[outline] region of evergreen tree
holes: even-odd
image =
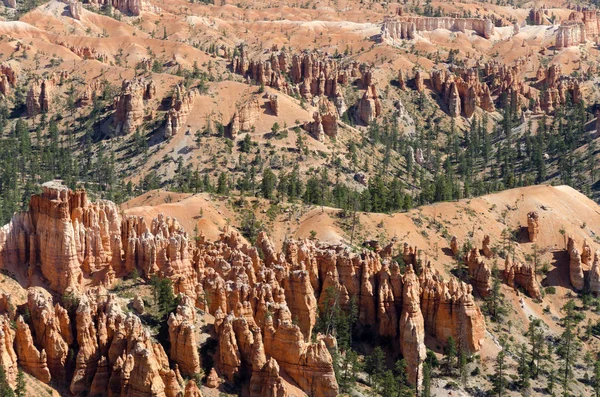
[[[229,194],[229,188],[227,179],[227,175],[225,172],[221,172],[218,179],[217,186],[217,194],[225,195]]]
[[[592,379],[592,384],[594,392],[596,397],[600,397],[600,360],[596,360],[594,364],[594,375]]]
[[[506,309],[504,306],[504,296],[501,291],[501,282],[498,269],[494,262],[492,269],[492,287],[490,293],[486,298],[486,308],[488,313],[493,321],[498,322],[502,321],[506,313]]]
[[[19,368],[17,378],[17,383],[16,387],[15,392],[16,397],[25,397],[26,395],[26,387],[24,374],[21,368]]]
[[[446,344],[444,347],[444,367],[447,374],[451,375],[453,371],[452,370],[456,367],[457,349],[456,342],[451,335],[447,340]]]
[[[569,395],[569,386],[573,378],[573,368],[575,363],[576,355],[578,354],[579,344],[576,338],[575,330],[574,328],[577,322],[577,317],[575,313],[575,304],[573,300],[569,300],[563,307],[563,311],[565,315],[562,320],[564,328],[556,351],[557,355],[561,358],[560,379],[564,397]]]
[[[273,192],[276,186],[277,182],[275,174],[269,168],[265,168],[263,172],[261,184],[261,192],[264,198],[269,199],[273,198]]]
[[[495,366],[494,383],[494,394],[500,397],[504,396],[505,388],[506,390],[507,381],[505,377],[505,351],[503,347],[502,349],[498,354],[496,360]]]
[[[15,395],[13,391],[9,386],[7,376],[3,365],[0,365],[0,397],[14,397]]]
[[[544,333],[541,324],[541,319],[531,318],[526,336],[528,337],[530,350],[529,355],[530,359],[529,364],[529,372],[534,379],[538,376],[540,366],[543,359]]]
[[[430,365],[426,362],[423,365],[423,376],[422,393],[422,397],[431,397],[431,389],[432,373],[432,369]]]

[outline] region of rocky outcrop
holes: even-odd
[[[12,66],[7,63],[2,63],[0,66],[0,93],[5,96],[11,93],[12,89],[15,87],[17,82],[16,73]]]
[[[251,132],[260,114],[260,104],[257,96],[251,96],[248,100],[236,106],[236,110],[229,125],[229,129],[231,137],[234,138],[241,132]]]
[[[410,265],[403,279],[402,312],[399,325],[400,345],[400,349],[407,364],[407,375],[410,382],[420,388],[423,376],[422,371],[422,364],[426,357],[425,336],[425,328],[424,321],[420,306],[420,287],[419,280]]]
[[[200,360],[195,335],[195,308],[191,299],[184,295],[182,300],[175,313],[171,313],[168,320],[170,345],[170,357],[179,367],[182,374],[187,376],[191,376],[200,372]]]
[[[432,17],[408,16],[402,17],[386,17],[382,25],[381,34],[382,38],[387,41],[406,39],[410,40],[414,39],[419,32],[429,32],[438,29],[444,29],[452,31],[465,33],[468,30],[472,30],[486,39],[490,39],[494,32],[494,25],[492,21],[488,19],[470,18]]]
[[[590,291],[596,295],[596,296],[600,294],[600,251],[596,251],[594,255],[594,259],[592,265],[589,275],[589,279]]]
[[[9,386],[13,387],[16,386],[16,382],[18,369],[17,362],[17,356],[14,350],[13,346],[15,338],[15,332],[11,326],[11,322],[7,314],[0,315],[0,364],[6,376]]]
[[[213,367],[207,376],[206,383],[206,387],[211,388],[218,388],[220,383],[220,379],[217,374],[214,368],[215,367]]]
[[[458,240],[456,236],[452,236],[451,238],[451,242],[450,247],[453,254],[455,256],[460,252],[459,249]]]
[[[254,80],[257,84],[272,87],[290,96],[298,95],[308,100],[314,97],[327,97],[335,102],[340,118],[345,110],[345,105],[341,87],[347,84],[352,80],[357,79],[363,80],[363,74],[367,71],[366,67],[355,62],[342,62],[324,53],[318,52],[307,52],[291,55],[283,51],[273,52],[251,59],[245,47],[240,47],[239,54],[233,57],[231,65],[233,72]]]
[[[336,109],[332,103],[332,102],[325,98],[323,98],[320,102],[319,110],[313,114],[313,121],[304,124],[303,128],[308,132],[316,139],[323,143],[325,136],[336,139],[338,130],[338,115]]]
[[[275,116],[279,116],[279,96],[277,95],[269,95],[269,105],[272,111]]]
[[[468,273],[470,282],[478,293],[483,297],[486,297],[489,293],[491,289],[491,272],[488,266],[480,255],[478,248],[473,248],[467,255],[465,259],[468,269]]]
[[[564,21],[559,27],[556,34],[556,39],[555,46],[558,50],[572,46],[576,46],[580,44],[585,43],[586,37],[586,31],[582,22],[569,20],[570,21]]]
[[[145,307],[143,299],[138,295],[136,295],[133,300],[132,303],[132,307],[135,312],[139,314],[143,314],[145,310]]]
[[[83,9],[82,4],[80,1],[76,0],[68,0],[68,6],[70,15],[71,14],[72,18],[77,20],[81,20],[81,16]]]
[[[194,380],[190,379],[186,384],[184,393],[184,397],[203,397],[201,391],[198,386]]]
[[[144,120],[145,112],[145,101],[152,98],[153,88],[153,84],[151,80],[147,81],[141,78],[129,80],[123,80],[120,94],[115,100],[115,106],[114,123],[117,135],[121,133],[125,135],[133,132],[141,126]]]
[[[483,240],[482,243],[482,252],[484,256],[485,257],[489,259],[490,258],[493,256],[493,253],[490,247],[490,243],[491,243],[489,235],[485,235]]]
[[[415,88],[417,92],[423,92],[425,88],[424,81],[424,72],[420,69],[416,71],[414,79]]]
[[[533,211],[532,211],[527,214],[527,228],[530,242],[536,242],[539,232],[540,229],[539,224],[539,216],[537,212]]]
[[[66,367],[69,354],[69,346],[74,340],[71,331],[70,319],[66,311],[58,304],[54,306],[50,297],[46,297],[40,290],[34,289],[28,291],[28,299],[27,306],[31,317],[32,329],[35,345],[40,347],[46,354],[46,362],[52,379],[60,383],[66,382]],[[43,356],[40,352],[40,360]]]
[[[579,250],[575,247],[575,243],[572,237],[570,236],[568,237],[567,250],[570,259],[569,266],[570,282],[574,289],[578,291],[583,290],[584,286],[584,275],[582,265],[581,256]]]
[[[82,290],[85,279],[100,285],[110,286],[116,276],[126,275],[136,270],[146,278],[158,273],[171,279],[175,285],[177,293],[182,292],[194,297],[195,273],[190,260],[190,248],[187,235],[175,220],[161,215],[147,224],[143,219],[136,217],[121,218],[119,211],[114,203],[106,201],[94,203],[89,202],[85,191],[78,190],[74,192],[57,182],[43,184],[43,193],[32,197],[28,212],[15,214],[11,222],[0,230],[0,267],[29,265],[29,276],[39,272],[47,281],[52,290],[60,293]]]
[[[550,23],[547,19],[547,9],[532,8],[529,13],[528,23],[532,25],[546,25]]]
[[[151,221],[135,216],[121,217],[109,202],[89,203],[84,191],[73,192],[55,184],[49,184],[42,195],[34,196],[28,213],[16,215],[11,223],[0,230],[0,244],[3,264],[36,263],[35,272],[44,264],[60,265],[65,283],[53,278],[58,292],[69,291],[69,301],[73,316],[38,289],[30,289],[27,307],[31,314],[30,337],[26,331],[27,323],[18,325],[23,351],[19,356],[34,375],[44,378],[44,354],[52,381],[69,387],[74,396],[89,390],[92,394],[137,396],[148,395],[174,397],[183,392],[180,372],[188,376],[199,372],[200,364],[194,330],[196,306],[215,317],[215,331],[218,336],[217,370],[227,381],[245,381],[251,395],[294,395],[303,392],[325,397],[339,393],[329,349],[335,349],[335,337],[315,332],[317,311],[325,312],[333,307],[345,311],[356,310],[358,330],[399,341],[403,355],[409,364],[410,381],[418,383],[422,376],[420,366],[425,357],[425,333],[430,334],[442,345],[450,335],[471,352],[479,351],[485,330],[483,317],[474,302],[471,287],[453,279],[446,281],[427,266],[422,267],[417,248],[405,243],[403,257],[408,269],[405,275],[392,260],[392,245],[383,248],[375,241],[359,253],[342,244],[327,244],[311,240],[287,240],[282,252],[277,252],[265,233],[260,234],[255,247],[249,246],[237,232],[226,227],[217,241],[209,242],[201,235],[192,245],[176,220],[161,215]],[[123,312],[116,298],[100,286],[106,274],[125,275],[135,270],[145,279],[153,275],[172,280],[174,292],[180,296],[180,305],[168,319],[171,363],[161,345],[154,342],[136,314]],[[50,233],[45,227],[53,229],[55,243],[40,251],[37,239]],[[210,385],[218,385],[218,376],[211,370]],[[423,269],[419,278],[412,269],[417,263]],[[9,304],[0,295],[0,308]],[[197,393],[193,385],[189,385],[190,393]]]
[[[427,333],[436,338],[439,343],[445,344],[451,335],[461,348],[471,352],[479,351],[483,344],[485,336],[485,321],[481,311],[475,302],[472,292],[472,286],[453,278],[444,281],[439,272],[433,271],[428,264],[419,277],[421,289],[421,308]]]
[[[584,27],[586,38],[597,38],[600,34],[600,21],[598,18],[598,11],[595,9],[584,9],[581,11],[582,15],[582,20]]]
[[[151,11],[158,12],[161,10],[156,7],[150,4],[144,0],[90,0],[90,4],[96,7],[105,6],[109,4],[115,9],[121,13],[130,16],[139,16],[142,11]]]
[[[584,239],[582,246],[581,257],[581,262],[587,267],[591,265],[592,257],[592,249],[587,240],[588,239]]]
[[[19,316],[16,321],[16,325],[15,346],[19,364],[23,369],[25,371],[44,383],[49,383],[51,379],[51,375],[47,363],[47,356],[44,349],[38,350],[36,347],[28,324],[24,321],[22,316]]]
[[[361,99],[358,104],[357,111],[357,115],[360,120],[364,123],[368,125],[372,123],[376,118],[380,116],[382,111],[381,106],[376,87],[374,85],[370,85],[364,93]]]
[[[40,81],[34,81],[31,85],[27,94],[26,103],[27,115],[31,117],[35,116],[41,113],[47,112],[49,110],[52,100],[52,91],[54,87],[54,82],[51,80],[44,79]]]
[[[165,128],[165,138],[169,138],[174,135],[178,134],[183,128],[192,109],[193,109],[195,100],[198,94],[198,90],[191,90],[184,93],[184,89],[181,85],[177,85],[175,93],[173,97],[171,107],[167,112]],[[147,89],[147,96],[151,98],[155,95],[155,89],[153,85]]]
[[[402,70],[399,70],[398,75],[398,85],[401,90],[406,90],[406,83],[404,74]]]
[[[509,286],[515,288],[522,288],[527,294],[529,296],[534,299],[542,299],[540,288],[535,275],[535,271],[532,265],[516,262],[514,264],[508,255],[505,261],[504,278]]]

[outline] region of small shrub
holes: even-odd
[[[549,295],[554,295],[556,292],[556,288],[554,286],[550,286],[545,288],[545,293]]]

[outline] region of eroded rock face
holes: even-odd
[[[536,242],[538,234],[540,229],[539,224],[539,215],[534,211],[527,213],[527,227],[530,241],[532,242]]]
[[[508,285],[514,288],[521,287],[527,294],[527,295],[534,299],[542,299],[540,288],[535,275],[535,271],[532,265],[516,262],[514,264],[508,255],[505,261],[504,277]]]
[[[447,281],[443,280],[439,273],[432,270],[430,266],[426,266],[419,278],[421,289],[421,307],[425,323],[425,329],[430,335],[435,336],[438,342],[445,344],[451,335],[459,344],[465,344],[460,347],[472,352],[479,351],[483,344],[485,336],[485,320],[472,295],[472,286],[453,278]]]
[[[315,334],[317,311],[326,311],[334,304],[346,311],[356,307],[358,328],[397,340],[409,364],[411,381],[418,383],[422,377],[420,367],[425,357],[425,332],[443,344],[451,335],[472,353],[480,349],[485,328],[483,318],[473,299],[471,287],[454,280],[446,281],[426,266],[418,278],[411,265],[419,262],[417,248],[406,244],[403,255],[410,269],[404,275],[392,260],[392,245],[383,248],[373,241],[374,251],[367,249],[355,254],[349,247],[304,240],[288,240],[282,252],[277,252],[266,234],[260,233],[256,247],[249,247],[236,231],[225,228],[217,241],[209,242],[201,236],[192,245],[176,220],[161,216],[149,221],[133,216],[121,218],[110,203],[88,203],[85,193],[47,184],[44,194],[33,197],[30,212],[16,216],[11,223],[1,229],[0,242],[3,263],[45,263],[40,252],[73,267],[63,271],[69,274],[103,272],[124,275],[136,270],[145,278],[155,275],[172,279],[175,294],[181,294],[180,306],[168,319],[171,366],[162,346],[154,342],[135,314],[123,312],[116,298],[101,287],[90,287],[94,279],[87,279],[85,293],[78,277],[69,276],[74,282],[57,283],[75,293],[78,302],[72,325],[66,310],[39,289],[30,289],[28,300],[31,321],[29,337],[26,323],[17,324],[20,344],[18,357],[31,374],[67,385],[75,396],[87,390],[99,395],[154,396],[175,397],[183,393],[181,373],[187,376],[199,372],[200,363],[194,329],[195,306],[214,316],[218,345],[217,371],[228,381],[247,379],[251,396],[293,396],[289,380],[306,393],[324,397],[335,396],[339,391],[329,350],[337,343],[331,335]],[[72,247],[63,243],[39,251],[35,240],[44,234],[42,214],[61,221],[48,223],[60,231],[73,229],[74,248],[59,251],[56,247]],[[210,385],[218,385],[218,376],[211,370]],[[197,393],[194,385],[189,383],[185,393]],[[78,346],[74,356],[69,354],[69,346]],[[73,377],[69,379],[67,368],[74,368]],[[0,307],[9,306],[0,295]],[[83,241],[86,250],[78,250]]]
[[[459,252],[459,247],[458,240],[456,236],[452,236],[451,239],[451,250],[453,254],[454,255],[456,256]]]
[[[105,286],[110,286],[116,276],[123,276],[137,269],[145,278],[157,273],[172,280],[177,293],[181,292],[195,298],[195,273],[190,258],[190,248],[187,235],[176,221],[161,214],[148,224],[140,217],[127,217],[122,219],[115,204],[107,201],[92,203],[88,201],[86,193],[80,190],[74,192],[56,182],[43,184],[43,194],[32,196],[28,213],[17,213],[10,223],[0,229],[0,267],[8,266],[29,265],[29,275],[39,272],[47,280],[52,290],[61,293],[81,290],[84,284],[84,277]]]
[[[214,366],[209,373],[206,380],[206,387],[211,388],[218,388],[220,383],[220,380],[214,368]]]
[[[145,100],[152,99],[152,89],[153,85],[152,81],[146,81],[141,78],[128,80],[123,81],[120,94],[115,101],[115,107],[116,111],[114,115],[114,124],[117,132],[126,135],[133,132],[143,124],[145,112]]]
[[[590,283],[590,291],[596,295],[600,294],[600,251],[596,251],[594,255],[594,259],[592,265],[589,275]]]
[[[165,138],[169,138],[174,135],[178,134],[183,129],[189,115],[194,106],[195,99],[198,95],[197,90],[192,90],[185,92],[182,86],[178,85],[172,102],[171,107],[167,113],[167,116],[165,128]],[[147,96],[151,98],[155,95],[155,89],[153,85],[147,89]]]
[[[241,104],[235,112],[229,125],[229,129],[231,137],[234,138],[241,132],[250,132],[254,126],[260,114],[260,104],[257,96],[251,96],[248,100]]]
[[[489,259],[493,256],[493,253],[490,247],[491,241],[490,242],[490,237],[489,235],[485,235],[483,240],[482,243],[482,252],[484,256],[485,257]]]
[[[556,40],[555,45],[556,49],[561,49],[585,43],[586,37],[586,31],[582,22],[578,21],[569,20],[565,21],[560,25],[556,34]]]
[[[16,72],[10,64],[6,63],[2,63],[0,66],[0,92],[4,95],[10,94],[12,90],[15,86],[17,82],[16,76]]]
[[[575,242],[571,236],[568,237],[567,249],[570,259],[569,265],[570,279],[571,284],[573,288],[579,291],[584,288],[584,275],[582,266],[581,255],[579,251],[575,246]]]
[[[303,128],[310,133],[313,137],[323,143],[325,136],[332,138],[337,138],[338,126],[338,114],[332,102],[325,98],[320,101],[319,111],[313,114],[313,121],[304,124]]]
[[[19,316],[16,321],[16,325],[15,346],[19,364],[23,369],[25,371],[44,383],[49,383],[51,379],[51,375],[47,363],[47,356],[44,348],[40,351],[36,348],[30,329],[27,323],[24,321],[22,316]]]
[[[489,40],[494,32],[494,25],[490,19],[469,18],[433,17],[407,16],[402,17],[386,18],[382,26],[381,35],[384,40],[414,39],[418,32],[427,32],[439,29],[443,29],[465,33],[468,30],[473,30],[480,35]]]
[[[158,11],[160,10],[143,0],[91,0],[90,3],[96,7],[105,5],[109,4],[120,12],[126,15],[135,16],[139,16],[142,11]]]
[[[54,87],[54,82],[51,80],[44,79],[40,81],[34,81],[31,85],[27,94],[26,100],[27,116],[35,116],[48,111],[52,101],[52,91]]]
[[[51,297],[46,297],[44,293],[36,289],[30,289],[28,292],[28,300],[27,305],[31,315],[32,331],[34,338],[35,344],[45,351],[46,355],[47,366],[50,372],[52,378],[58,382],[66,382],[66,366],[69,353],[69,346],[74,341],[71,329],[69,317],[66,311],[59,305],[54,306]]]
[[[420,306],[420,285],[418,279],[410,265],[403,279],[403,293],[402,297],[403,309],[399,324],[400,344],[400,348],[403,356],[407,363],[407,371],[408,379],[419,388],[422,383],[422,364],[426,357],[425,336],[425,328],[424,321]]]
[[[253,80],[260,84],[272,87],[288,95],[299,95],[307,100],[316,97],[327,97],[336,102],[340,118],[345,110],[345,106],[341,86],[348,84],[351,80],[358,79],[363,80],[363,76],[367,71],[366,66],[355,62],[343,63],[325,54],[318,52],[307,52],[290,56],[285,51],[273,52],[251,59],[245,47],[241,47],[238,55],[232,59],[231,68],[234,72]]]
[[[270,95],[269,98],[269,104],[272,111],[275,116],[279,116],[279,97],[276,95]]]
[[[376,87],[374,85],[370,85],[365,92],[362,97],[358,104],[357,111],[357,115],[359,119],[367,125],[373,122],[376,118],[380,116],[382,111]]]
[[[466,255],[466,263],[468,267],[468,274],[471,283],[480,295],[484,297],[488,295],[491,289],[491,271],[480,255],[478,248],[474,248]]]
[[[182,374],[187,376],[191,376],[200,372],[200,359],[198,353],[198,349],[194,332],[195,330],[195,308],[192,300],[186,296],[183,296],[182,300],[175,313],[171,313],[168,320],[169,330],[169,337],[171,345],[170,352],[170,358],[177,363]]]
[[[11,326],[11,322],[7,314],[0,315],[0,365],[3,369],[9,385],[12,387],[16,386],[16,382],[18,370],[17,363],[17,356],[13,346],[15,338],[15,332]]]
[[[80,1],[76,0],[69,0],[68,3],[69,11],[72,17],[77,20],[81,20],[81,16],[83,8],[82,9],[82,4]]]

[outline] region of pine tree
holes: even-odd
[[[223,172],[221,172],[218,179],[217,186],[217,194],[225,195],[229,194],[229,188],[227,179],[227,175]]]
[[[503,318],[506,313],[506,309],[504,306],[504,296],[501,292],[501,282],[498,269],[494,262],[492,269],[492,287],[490,293],[486,298],[486,305],[487,311],[493,321],[498,322],[502,322]]]
[[[505,353],[504,348],[498,353],[496,360],[495,367],[494,392],[498,397],[503,397],[507,382],[505,376]]]
[[[7,376],[3,365],[0,365],[0,397],[14,397],[15,395],[13,391],[9,386]]]
[[[529,344],[530,348],[529,355],[530,359],[529,364],[530,375],[535,379],[538,375],[540,366],[543,359],[544,335],[540,319],[531,318],[529,326],[526,335],[529,339]]]
[[[592,384],[594,392],[596,397],[600,397],[600,360],[597,360],[594,365],[594,375],[592,380]]]
[[[15,391],[16,396],[19,397],[25,397],[26,395],[26,390],[25,379],[23,371],[19,367],[17,378],[17,385]]]
[[[261,192],[264,198],[269,199],[273,198],[273,192],[277,183],[276,177],[274,173],[272,172],[270,168],[266,168],[263,172],[261,184]]]
[[[451,335],[447,340],[446,344],[444,348],[444,365],[446,372],[449,375],[453,373],[452,369],[456,367],[457,350],[456,343],[453,337]]]
[[[461,385],[465,388],[467,384],[467,379],[468,375],[467,370],[468,370],[467,366],[468,360],[467,353],[463,350],[461,349],[458,360],[459,371],[460,377]]]
[[[432,373],[432,369],[430,365],[426,362],[423,365],[423,376],[422,393],[422,397],[431,397],[431,389]]]
[[[562,310],[566,313],[562,320],[565,329],[561,335],[556,352],[562,361],[560,371],[560,378],[563,391],[563,396],[568,396],[569,392],[569,385],[573,378],[573,367],[575,363],[576,354],[578,353],[579,344],[577,340],[574,328],[576,324],[575,309],[575,304],[573,300],[569,300],[564,306]]]
[[[518,371],[519,377],[519,385],[522,390],[527,390],[530,386],[530,368],[528,360],[528,353],[526,345],[522,344],[520,348],[519,357]]]

